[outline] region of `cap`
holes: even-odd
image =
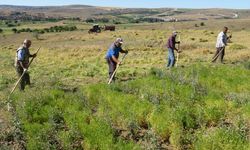
[[[118,43],[122,44],[123,43],[123,39],[121,38],[117,38],[115,42]]]
[[[177,31],[173,31],[172,33],[173,35],[177,35],[178,32]]]

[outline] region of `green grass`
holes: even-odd
[[[239,102],[236,94],[230,97],[230,93],[240,93],[249,99],[249,78],[250,72],[243,67],[221,66],[212,67],[207,65],[197,64],[181,69],[174,69],[169,71],[152,68],[147,77],[117,84],[110,85],[102,84],[96,84],[82,87],[75,92],[68,92],[60,89],[60,85],[52,87],[46,90],[39,88],[34,91],[28,91],[22,94],[16,93],[13,97],[17,106],[17,111],[23,124],[28,149],[56,149],[60,148],[67,149],[72,149],[76,148],[83,149],[138,149],[147,147],[150,142],[152,148],[160,148],[165,144],[175,149],[182,149],[186,148],[191,149],[249,149],[248,137],[249,119],[244,115],[249,107],[249,101]],[[147,144],[140,141],[147,141]]]
[[[248,42],[249,30],[240,31],[235,27],[233,42],[226,50],[226,64],[209,64],[215,50],[214,47],[217,31],[212,23],[205,22],[206,26],[198,29],[190,28],[195,22],[182,23],[126,24],[118,25],[118,30],[114,32],[103,32],[99,34],[87,34],[88,24],[77,24],[79,31],[59,33],[48,33],[41,35],[41,40],[37,40],[29,33],[14,34],[10,33],[0,37],[2,42],[0,46],[1,51],[0,60],[1,67],[0,84],[0,90],[1,104],[5,105],[10,90],[17,79],[13,65],[15,50],[24,38],[31,38],[33,42],[31,53],[38,47],[43,46],[30,69],[31,81],[34,87],[29,87],[22,93],[17,90],[11,97],[17,109],[17,114],[22,124],[22,131],[27,149],[158,149],[249,149],[250,107],[249,103],[250,79],[249,46]],[[117,72],[118,82],[107,86],[107,65],[104,58],[107,48],[114,39],[121,36],[125,40],[124,49],[129,49],[129,54]],[[165,43],[172,30],[169,26],[174,26],[181,31],[181,47],[184,52],[180,54],[179,67],[169,70],[165,68],[167,53],[165,47]],[[30,24],[22,24],[21,27],[42,28],[62,24],[58,23]],[[5,140],[15,135],[15,129],[10,129],[0,136],[0,141]],[[240,45],[245,47],[239,50]],[[205,42],[198,39],[209,40]],[[225,19],[221,23],[226,23]],[[6,108],[1,109],[6,112]]]

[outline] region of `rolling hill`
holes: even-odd
[[[99,7],[83,5],[54,6],[18,6],[4,5],[0,5],[0,11],[1,17],[12,18],[17,15],[23,15],[38,16],[42,18],[48,18],[52,17],[57,18],[78,18],[84,20],[88,18],[111,18],[115,19],[120,18],[131,18],[135,19],[144,18],[157,18],[163,21],[187,21],[197,20],[220,19],[235,19],[239,18],[243,19],[246,18],[250,18],[250,10],[221,9],[188,9],[166,8],[157,8],[153,9],[137,8],[121,8],[103,7]]]

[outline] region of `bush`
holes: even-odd
[[[198,41],[203,42],[208,42],[208,40],[206,39],[199,38],[201,39]]]
[[[12,31],[15,33],[17,33],[18,30],[16,28],[12,28]]]
[[[109,21],[109,19],[107,18],[98,18],[100,19],[95,19],[95,23],[96,22],[108,23]]]
[[[15,27],[15,25],[13,24],[7,24],[7,27]]]
[[[29,28],[27,28],[26,27],[25,32],[31,32],[33,31]]]
[[[205,26],[205,24],[206,23],[202,22],[201,21],[200,26]]]
[[[87,18],[85,21],[88,23],[94,23],[94,19],[90,18]]]
[[[0,28],[0,33],[4,32],[2,31],[4,30]]]

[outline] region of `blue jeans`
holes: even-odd
[[[168,48],[168,52],[169,50],[168,55],[168,62],[167,67],[174,67],[175,61],[174,50],[170,48]]]

